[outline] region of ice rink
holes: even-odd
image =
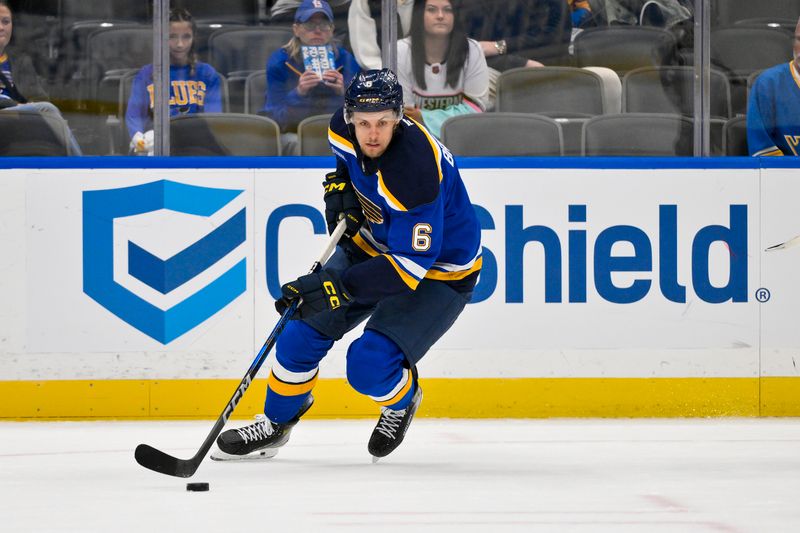
[[[414,421],[401,448],[373,466],[365,446],[374,422],[369,420],[341,421],[303,420],[295,429],[290,443],[273,459],[255,463],[219,463],[207,459],[190,481],[210,482],[209,493],[186,492],[186,481],[145,470],[134,462],[133,449],[141,441],[185,459],[195,454],[214,422],[0,422],[0,513],[3,532],[53,532],[392,531],[500,532],[504,531],[605,532],[800,532],[800,419],[574,420],[461,420],[420,418]]]

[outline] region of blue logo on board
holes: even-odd
[[[124,321],[162,344],[167,344],[205,321],[246,291],[246,256],[203,287],[167,309],[159,308],[114,280],[114,219],[140,215],[164,209],[209,218],[240,196],[243,190],[209,188],[162,180],[155,182],[124,188],[87,191],[83,192],[83,289],[86,294]],[[201,238],[168,258],[162,259],[131,241],[127,241],[128,261],[127,274],[164,295],[182,286],[210,268],[246,241],[246,208],[242,209]]]

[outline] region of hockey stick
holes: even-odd
[[[188,478],[194,474],[210,449],[239,402],[255,377],[284,328],[296,310],[300,302],[295,300],[284,312],[262,347],[200,448],[196,454],[190,459],[179,459],[146,444],[139,444],[135,450],[135,459],[142,466],[151,470],[176,477]],[[341,220],[332,234],[319,258],[310,269],[310,273],[320,270],[336,246],[346,228],[345,220]]]
[[[796,246],[800,243],[800,234],[787,241],[769,247],[765,249],[766,252],[790,248]]]

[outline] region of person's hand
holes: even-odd
[[[421,124],[424,124],[424,122],[421,109],[416,107],[404,107],[404,114],[408,117]]]
[[[305,319],[322,312],[342,309],[351,303],[352,298],[345,289],[338,275],[335,271],[322,270],[318,272],[302,276],[296,280],[285,284],[281,288],[282,297],[274,303],[278,313],[282,314],[296,299],[303,299],[292,319]]]
[[[343,236],[348,239],[356,235],[364,221],[365,217],[350,179],[339,177],[336,172],[326,173],[326,179],[323,184],[325,189],[324,197],[326,222],[329,234],[332,234],[342,215],[346,222],[346,229]]]
[[[301,75],[298,81],[297,92],[302,96],[307,96],[310,90],[322,83],[322,79],[312,70],[306,70]]]
[[[345,90],[344,85],[344,80],[343,76],[340,71],[334,70],[328,70],[323,73],[322,78],[323,83],[328,87],[332,89],[337,95],[343,95]]]
[[[130,145],[130,151],[136,155],[145,155],[152,156],[154,152],[154,131],[149,129],[146,133],[136,132],[132,138]]]

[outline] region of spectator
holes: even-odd
[[[571,13],[571,20],[573,28],[578,28],[582,27],[592,19],[592,8],[589,0],[567,0]]]
[[[13,32],[13,14],[7,0],[0,0],[0,111],[12,108],[16,111],[33,110],[44,115],[52,115],[64,120],[56,106],[47,101],[48,96],[42,86],[29,56],[22,54],[13,54],[13,61],[12,55],[8,48]],[[69,155],[81,155],[81,150],[69,128],[65,127],[67,138]]]
[[[181,7],[170,10],[169,25],[170,73],[170,90],[169,107],[170,117],[181,115],[206,112],[223,112],[220,77],[213,67],[197,60],[194,38],[196,34],[196,25],[190,13]],[[142,68],[134,79],[125,117],[126,125],[131,139],[130,150],[137,155],[153,155],[153,120],[154,98],[153,65],[149,64]]]
[[[381,39],[381,0],[352,0],[348,16],[348,23],[351,47],[358,63],[365,70],[382,68]],[[407,37],[410,31],[412,14],[413,0],[397,0],[397,32],[398,38]]]
[[[800,109],[797,104],[800,99],[800,88],[797,81],[800,77],[800,18],[794,32],[793,60],[770,68],[758,76],[751,90],[747,110],[747,139],[750,156],[765,156],[800,155],[798,148],[800,144]]]
[[[513,68],[528,66],[541,66],[545,64],[560,64],[568,55],[568,48],[571,36],[572,23],[567,0],[510,0],[506,2],[498,2],[494,0],[464,0],[461,10],[467,35],[479,42],[487,59],[488,67],[501,72]]]
[[[488,101],[489,84],[488,71],[485,58],[478,42],[467,37],[455,11],[459,4],[459,0],[415,0],[413,10],[410,36],[398,42],[398,77],[403,89],[406,115],[424,124],[431,133],[439,138],[442,123],[451,116],[485,111]]]
[[[297,128],[300,121],[313,115],[334,113],[340,107],[345,87],[359,69],[353,55],[333,40],[334,23],[331,7],[325,0],[304,0],[296,11],[292,28],[294,35],[288,43],[269,57],[266,67],[267,88],[265,96],[265,105],[261,113],[270,116],[279,124],[282,134],[283,154],[288,155],[297,155]],[[329,56],[333,57],[334,68],[317,67],[304,59],[315,51],[319,51],[318,46],[327,48],[322,63],[329,61]]]
[[[350,47],[348,31],[348,13],[351,0],[327,0],[333,12],[334,28],[334,36],[346,49]],[[271,24],[293,23],[295,12],[302,2],[302,0],[277,0],[270,9],[270,14],[269,19]]]

